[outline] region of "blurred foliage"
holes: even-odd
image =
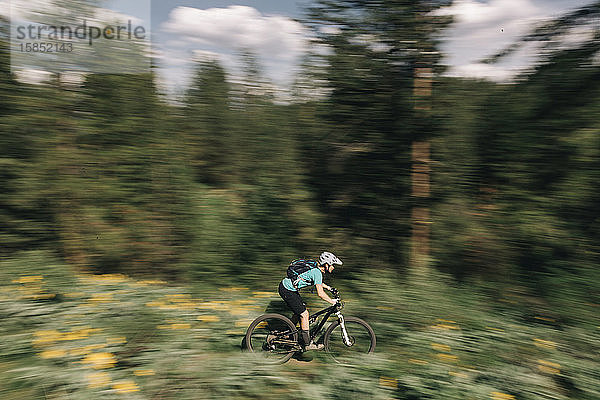
[[[327,65],[313,70],[313,79],[323,81],[329,95],[317,105],[300,106],[303,119],[315,119],[302,142],[310,164],[308,169],[311,184],[318,196],[319,203],[328,223],[343,232],[341,240],[348,245],[343,248],[358,265],[381,268],[391,265],[403,272],[408,259],[407,251],[410,232],[410,211],[416,200],[411,197],[410,176],[411,142],[427,139],[437,130],[438,120],[434,115],[414,109],[413,82],[417,68],[428,68],[440,72],[440,53],[435,51],[436,36],[448,21],[430,14],[442,4],[427,1],[405,2],[361,1],[316,1],[310,10],[308,22],[318,36],[312,65]]]
[[[558,309],[527,293],[526,288],[515,285],[502,287],[494,297],[470,285],[458,286],[450,276],[433,271],[428,278],[406,284],[394,279],[396,273],[360,274],[350,287],[339,285],[346,304],[344,314],[365,317],[377,333],[378,346],[374,356],[356,358],[354,366],[340,366],[323,353],[316,352],[312,361],[292,360],[283,365],[265,365],[240,350],[241,339],[252,320],[266,310],[285,307],[276,293],[241,286],[219,288],[206,284],[192,288],[154,279],[134,279],[121,274],[76,274],[48,252],[22,252],[11,259],[0,262],[0,313],[2,317],[0,351],[0,395],[3,399],[72,398],[190,399],[239,398],[273,399],[290,398],[328,399],[337,398],[409,399],[448,398],[535,399],[549,397],[561,400],[595,398],[599,377],[594,356],[600,349],[600,331],[597,326],[597,305],[580,303],[576,315],[580,320],[563,320]],[[312,310],[322,305],[315,296],[305,296]]]
[[[551,297],[558,293],[558,282],[567,286],[574,283],[573,290],[586,296],[589,301],[597,302],[599,291],[589,290],[588,284],[599,279],[593,267],[598,261],[597,243],[598,201],[597,185],[591,183],[598,175],[598,122],[600,92],[597,84],[600,67],[594,59],[600,49],[598,34],[592,40],[579,43],[573,47],[546,53],[534,70],[521,76],[513,85],[494,85],[482,82],[449,81],[444,83],[448,89],[436,99],[440,108],[449,110],[445,118],[446,132],[435,139],[434,149],[439,165],[434,171],[433,186],[437,197],[434,229],[437,265],[462,277],[477,273],[492,279],[526,281],[542,295]]]

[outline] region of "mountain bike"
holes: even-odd
[[[344,317],[341,312],[344,306],[338,290],[332,288],[332,292],[338,303],[317,312],[309,317],[309,328],[310,339],[324,344],[324,349],[337,363],[346,364],[351,362],[353,356],[371,353],[375,351],[376,339],[374,331],[366,322],[359,318],[350,316]],[[246,349],[264,358],[267,363],[286,363],[295,353],[304,351],[298,342],[299,329],[292,320],[281,314],[272,313],[259,316],[250,324],[244,339]],[[333,315],[338,319],[331,323],[323,333],[323,328],[327,321]]]

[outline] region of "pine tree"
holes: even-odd
[[[435,129],[435,120],[429,111],[417,106],[418,94],[415,89],[417,72],[428,70],[428,82],[431,86],[431,75],[440,70],[438,63],[440,56],[436,51],[435,33],[444,25],[440,22],[427,17],[439,4],[427,2],[347,1],[318,1],[311,11],[309,21],[325,50],[326,73],[322,78],[327,84],[329,95],[318,117],[326,126],[326,136],[306,138],[314,143],[307,145],[313,156],[311,170],[314,184],[331,225],[345,229],[352,243],[349,247],[361,255],[362,264],[392,265],[398,267],[409,262],[411,207],[427,207],[427,197],[413,196],[411,185],[412,141],[426,142]]]
[[[222,66],[216,61],[198,61],[192,83],[185,100],[186,141],[190,144],[191,159],[192,159],[198,181],[211,185],[222,186],[235,179],[233,168],[236,160],[235,145],[232,136],[230,101],[230,86],[226,79],[226,73]]]

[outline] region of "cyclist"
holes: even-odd
[[[311,268],[297,276],[299,277],[293,281],[289,277],[283,279],[279,285],[278,291],[280,296],[294,313],[296,318],[300,316],[300,323],[301,331],[299,337],[299,342],[304,351],[311,350],[319,350],[323,348],[323,344],[317,344],[310,340],[309,329],[309,313],[299,293],[299,289],[315,285],[319,297],[325,301],[333,305],[337,304],[337,299],[333,299],[326,294],[323,289],[332,291],[331,287],[323,283],[323,273],[332,273],[336,265],[343,265],[342,261],[330,252],[322,252],[318,260],[303,260],[304,264],[308,265]]]

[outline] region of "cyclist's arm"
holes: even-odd
[[[326,285],[322,284],[317,284],[315,285],[317,292],[318,296],[325,301],[333,305],[337,304],[337,300],[330,298],[323,290]]]

